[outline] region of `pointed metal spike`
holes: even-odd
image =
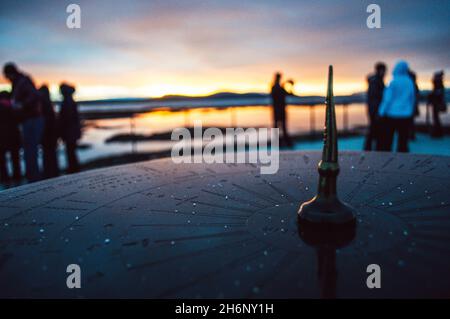
[[[353,209],[348,205],[340,201],[337,196],[337,177],[339,173],[337,138],[336,118],[333,91],[333,66],[329,66],[327,95],[326,100],[326,115],[324,133],[324,141],[322,159],[318,166],[319,175],[318,192],[316,196],[309,201],[302,204],[298,212],[299,221],[303,223],[308,223],[316,225],[326,224],[343,225],[350,225],[352,228],[355,224],[355,214]]]
[[[333,90],[333,69],[332,65],[329,66],[328,81],[327,93],[326,102],[326,115],[324,135],[324,142],[322,160],[325,162],[337,163],[338,158],[337,141],[337,136],[336,119],[334,99]]]

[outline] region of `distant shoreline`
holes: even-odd
[[[195,97],[187,96],[175,96],[171,95],[159,98],[130,98],[78,101],[80,112],[85,119],[111,118],[122,117],[129,117],[136,114],[160,110],[181,111],[198,108],[224,108],[251,106],[271,106],[271,100],[270,95],[265,93],[232,93],[224,92],[211,95]],[[294,95],[287,97],[287,104],[291,105],[309,107],[324,104],[325,96],[298,96]],[[335,105],[341,105],[362,104],[366,102],[366,93],[356,93],[351,95],[335,96]],[[421,102],[424,102],[428,91],[421,91]],[[447,101],[450,101],[450,90],[446,90]]]
[[[162,110],[167,110],[173,112],[182,111],[199,108],[210,108],[223,109],[235,107],[267,106],[271,106],[271,99],[268,94],[250,93],[246,94],[223,93],[210,96],[200,97],[168,96],[168,97],[153,99],[119,99],[88,101],[78,101],[81,115],[85,119],[113,118],[122,117],[130,117],[136,114]],[[324,104],[325,97],[319,96],[287,96],[287,104],[291,105],[309,107]],[[347,105],[365,102],[365,94],[361,95],[339,96],[334,98],[336,105]]]

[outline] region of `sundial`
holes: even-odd
[[[317,164],[324,159],[322,152],[281,152],[278,174],[262,175],[257,164],[173,164],[171,158],[90,171],[23,186],[0,192],[0,297],[117,298],[307,298],[333,297],[390,298],[450,297],[450,157],[387,153],[340,152],[338,160],[340,171],[337,180],[337,196],[353,209],[355,229],[352,236],[338,245],[316,244],[302,237],[299,231],[298,206],[316,196],[318,188]],[[81,269],[82,285],[80,289],[68,289],[66,285],[66,266],[77,263]],[[372,263],[381,267],[381,288],[369,289],[366,284],[367,268]]]

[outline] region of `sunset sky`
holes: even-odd
[[[147,97],[171,94],[201,95],[222,91],[247,92],[264,92],[268,90],[274,72],[280,70],[288,77],[296,80],[295,92],[301,95],[324,94],[327,64],[335,64],[335,94],[346,94],[366,90],[365,79],[376,61],[381,60],[388,64],[390,73],[393,64],[400,58],[406,59],[418,74],[419,86],[424,89],[430,88],[430,79],[434,71],[444,69],[449,77],[450,67],[450,0],[413,1],[364,1],[358,0],[334,1],[245,1],[241,0],[209,1],[188,0],[144,1],[79,0],[63,1],[0,1],[0,63],[15,61],[19,67],[32,75],[37,84],[48,83],[54,88],[61,81],[71,82],[78,87],[78,98],[85,99],[120,97]],[[66,24],[66,5],[77,2],[81,7],[82,29],[67,29]],[[366,6],[374,2],[381,6],[382,29],[368,29],[366,25]],[[0,86],[5,87],[6,80],[1,76]]]

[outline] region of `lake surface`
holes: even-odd
[[[79,149],[80,161],[85,162],[95,158],[132,152],[158,152],[170,149],[174,142],[170,141],[149,141],[121,143],[104,143],[107,139],[118,134],[143,134],[147,135],[157,133],[170,132],[177,128],[193,126],[195,121],[201,121],[203,127],[270,127],[272,123],[272,113],[270,107],[264,106],[244,106],[218,109],[214,108],[199,108],[174,111],[161,109],[150,112],[137,114],[131,117],[127,117],[108,119],[85,120],[86,126],[81,143],[90,145],[90,148]],[[325,113],[325,105],[317,105],[313,107],[289,105],[287,109],[288,119],[288,128],[291,134],[308,134],[311,130],[322,131]],[[344,108],[341,104],[336,106],[336,113],[338,130],[343,130],[346,121],[348,129],[367,125],[366,109],[364,104],[349,104],[347,108],[347,121],[344,115]],[[421,115],[415,122],[425,123],[425,105],[420,106]],[[440,116],[443,123],[450,124],[450,113]],[[315,144],[306,143],[305,146],[310,145],[317,149]]]
[[[158,140],[137,142],[113,143],[106,143],[107,139],[119,134],[142,134],[146,135],[158,133],[172,132],[176,128],[193,126],[195,121],[201,121],[203,127],[270,127],[272,123],[272,113],[270,107],[264,106],[240,106],[219,109],[210,107],[176,110],[160,109],[123,117],[84,120],[85,125],[82,139],[80,144],[85,147],[79,148],[78,153],[81,163],[86,163],[96,159],[130,154],[169,151],[175,142],[168,140]],[[325,105],[317,105],[313,107],[305,106],[290,105],[287,109],[288,119],[288,128],[291,134],[307,134],[313,130],[319,132],[323,130],[325,111]],[[450,155],[450,136],[437,140],[423,134],[418,134],[416,140],[410,143],[410,152],[415,153],[441,155]],[[339,130],[343,130],[345,121],[348,129],[367,125],[366,113],[364,104],[349,104],[347,108],[347,120],[344,120],[344,108],[340,105],[336,105],[337,125]],[[362,149],[364,137],[360,136],[339,139],[339,149],[357,151]],[[321,150],[323,141],[318,140],[297,142],[292,149],[299,150]],[[58,150],[60,167],[63,169],[67,166],[63,148],[61,144]],[[420,105],[421,116],[416,119],[417,123],[425,123],[425,105]],[[450,126],[450,113],[441,115],[442,122]],[[127,106],[122,106],[123,109],[128,110]],[[86,109],[81,110],[85,115]],[[199,145],[198,141],[193,145]],[[4,188],[0,184],[0,189]]]

